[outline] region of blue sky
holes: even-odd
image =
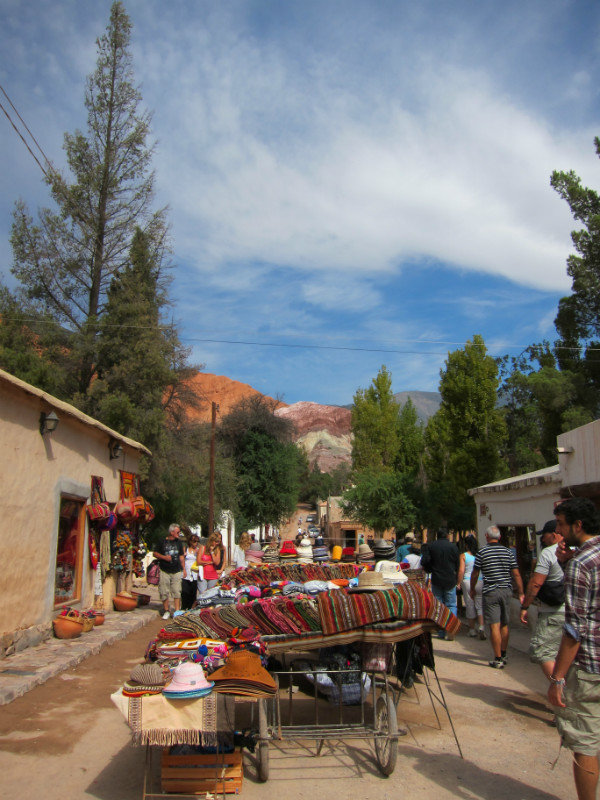
[[[593,138],[597,133],[600,39],[600,3],[569,0],[511,2],[448,0],[236,2],[126,0],[133,25],[132,52],[145,106],[153,110],[157,206],[169,205],[173,251],[173,313],[197,363],[291,403],[302,400],[343,405],[386,364],[393,376],[394,390],[436,390],[446,354],[479,332],[493,355],[516,354],[530,343],[553,337],[557,300],[570,290],[565,264],[574,224],[567,206],[548,185],[552,169],[574,169],[588,186],[600,185]],[[107,26],[110,2],[0,0],[0,81],[48,156],[63,167],[62,133],[84,127],[83,84],[95,65],[95,40]],[[13,201],[22,197],[32,210],[49,203],[39,169],[4,116],[0,114],[0,271],[10,285],[11,249],[8,241]]]

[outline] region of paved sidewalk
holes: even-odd
[[[145,608],[139,608],[127,613],[108,612],[103,625],[83,634],[79,638],[71,640],[61,640],[53,637],[37,646],[31,647],[0,660],[0,705],[4,705],[57,675],[78,664],[90,656],[98,654],[105,646],[112,644],[157,619],[158,605]]]

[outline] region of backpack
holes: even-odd
[[[154,585],[158,585],[160,581],[160,566],[158,560],[153,560],[150,564],[147,570],[147,574],[146,578],[148,584]]]

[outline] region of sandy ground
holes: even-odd
[[[544,700],[545,682],[540,672],[523,653],[511,648],[509,666],[501,672],[488,668],[489,644],[460,635],[455,642],[435,642],[437,670],[464,755],[461,760],[444,709],[439,709],[441,726],[439,730],[424,684],[418,684],[399,701],[398,717],[409,733],[400,739],[397,770],[387,779],[378,772],[370,741],[329,742],[319,758],[307,743],[275,743],[270,746],[270,779],[265,785],[256,782],[254,757],[246,752],[243,795],[249,799],[312,800],[316,797],[358,797],[362,800],[384,800],[404,796],[427,800],[453,798],[496,800],[548,800],[574,797],[569,754],[564,750],[554,771],[550,766],[558,754],[558,738]],[[145,749],[131,746],[128,726],[109,700],[111,695],[128,676],[132,666],[141,660],[147,643],[162,622],[153,623],[0,709],[0,797],[24,800],[78,798],[97,798],[101,800],[130,800],[141,797]]]

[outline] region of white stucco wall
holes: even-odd
[[[42,436],[39,431],[39,414],[53,409],[44,398],[2,380],[0,386],[0,508],[2,512],[0,535],[3,557],[0,569],[0,633],[46,623],[54,616],[54,578],[61,492],[88,503],[92,475],[103,476],[107,500],[114,502],[119,498],[119,469],[138,472],[140,451],[123,443],[123,457],[110,461],[107,429],[102,430],[66,413],[66,407],[55,409],[60,422],[54,434]],[[93,598],[93,574],[90,567],[86,532],[83,559],[81,595],[83,608],[92,604]]]

